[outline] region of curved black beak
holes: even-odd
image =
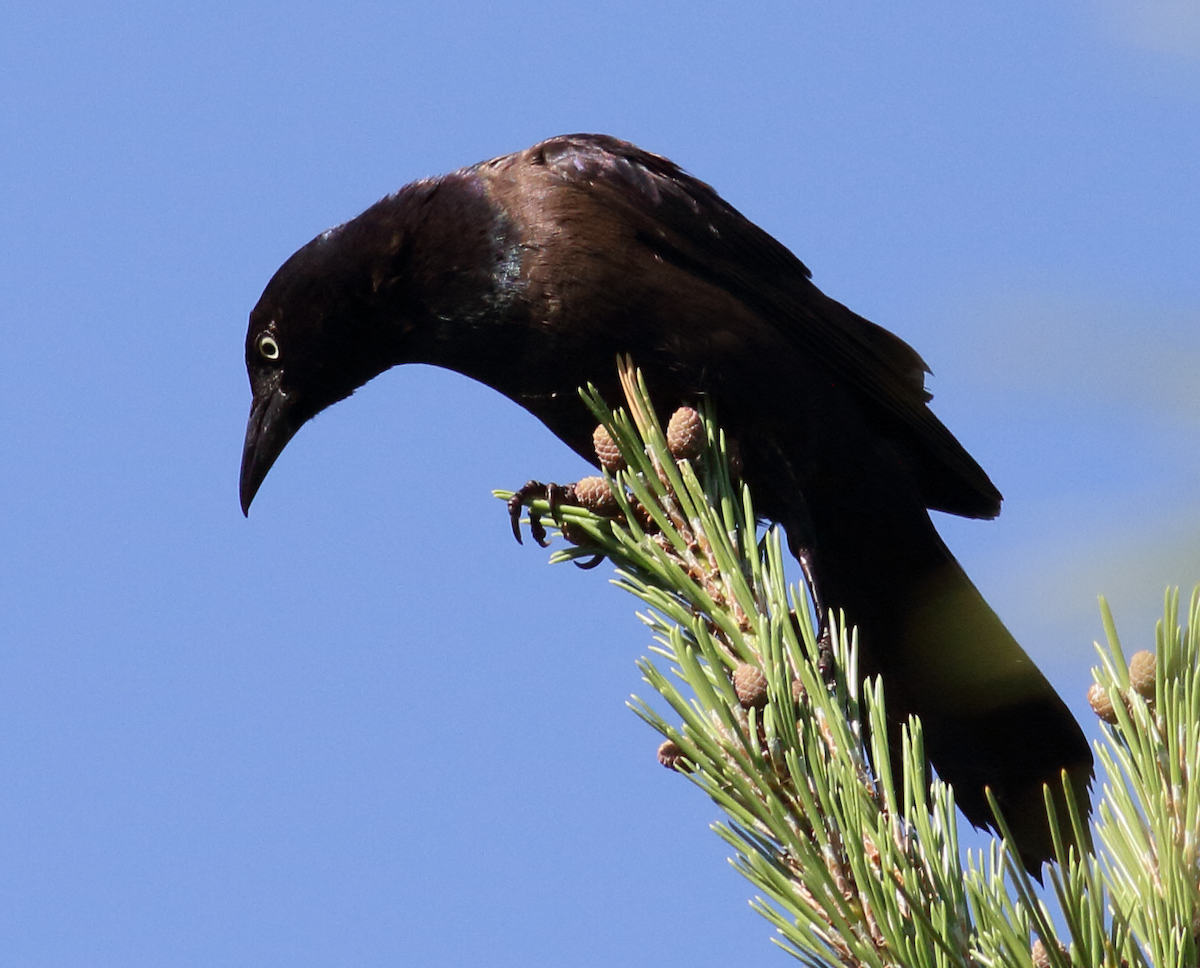
[[[263,386],[255,393],[248,421],[242,459],[239,485],[241,507],[245,516],[259,488],[273,464],[304,421],[295,418],[295,400],[280,388],[277,377]]]

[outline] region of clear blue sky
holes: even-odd
[[[303,430],[269,477],[247,522],[237,509],[237,472],[249,396],[241,357],[246,316],[272,272],[299,244],[405,183],[571,131],[607,131],[675,159],[794,249],[827,292],[914,343],[934,369],[935,408],[1007,496],[997,523],[943,521],[946,538],[1016,635],[1079,709],[1099,628],[1095,596],[1109,593],[1130,644],[1145,645],[1166,584],[1200,581],[1200,15],[1194,2],[942,3],[338,3],[92,3],[10,0],[0,18],[0,311],[3,317],[0,454],[0,962],[7,966],[782,965],[709,823],[717,810],[654,761],[655,738],[624,706],[648,639],[604,573],[546,566],[544,552],[516,545],[490,488],[578,476],[582,466],[535,421],[487,389],[449,373],[413,367],[389,373]]]

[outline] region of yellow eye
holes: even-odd
[[[261,356],[268,361],[275,361],[279,359],[280,353],[280,347],[274,337],[269,334],[265,333],[260,335],[257,341],[257,348]]]

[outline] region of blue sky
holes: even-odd
[[[547,567],[545,553],[515,544],[491,488],[580,476],[582,465],[530,417],[482,386],[428,367],[390,372],[304,429],[268,478],[248,521],[237,510],[237,472],[249,396],[241,355],[246,316],[274,269],[300,244],[403,184],[570,131],[606,131],[673,158],[794,249],[827,292],[912,342],[933,367],[934,408],[1005,492],[1005,513],[994,523],[938,521],[948,542],[1019,639],[1080,711],[1099,626],[1096,595],[1108,594],[1130,645],[1146,645],[1165,585],[1200,582],[1200,271],[1200,16],[1194,3],[1081,0],[1060,4],[571,3],[102,4],[14,0],[0,17],[3,378],[0,382],[0,773],[0,961],[15,966],[783,964],[709,826],[717,810],[654,761],[655,738],[624,706],[648,639],[603,572]]]

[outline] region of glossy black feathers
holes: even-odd
[[[738,438],[758,510],[785,526],[793,549],[810,560],[822,599],[860,627],[861,670],[885,675],[892,722],[917,713],[924,721],[929,755],[974,824],[991,823],[983,786],[996,793],[1031,870],[1052,854],[1040,791],[1068,770],[1084,814],[1092,761],[1087,742],[1064,704],[984,601],[934,530],[927,508],[983,519],[999,514],[1001,496],[989,478],[928,407],[924,361],[907,343],[819,292],[802,262],[701,183],[665,159],[604,135],[572,135],[405,187],[351,221],[316,238],[282,265],[251,314],[245,353],[253,396],[241,471],[241,504],[246,511],[275,459],[303,422],[391,366],[414,361],[444,366],[486,383],[531,411],[567,444],[591,461],[592,419],[575,392],[589,381],[617,401],[615,357],[628,353],[646,374],[654,398],[666,409],[710,394],[725,428]]]

